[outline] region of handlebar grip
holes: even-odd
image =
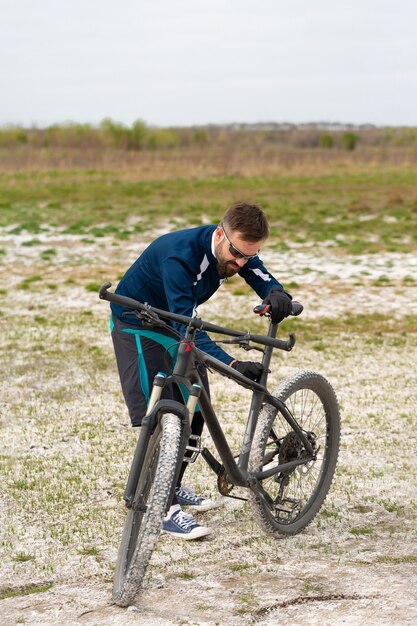
[[[106,282],[100,287],[99,294],[99,298],[111,302],[113,302],[122,306],[138,310],[145,308],[143,304],[129,297],[114,293],[107,290],[111,287],[111,282]]]
[[[303,306],[300,302],[293,300],[292,303],[292,310],[291,314],[292,316],[296,316],[300,315],[303,310],[304,307]]]
[[[269,311],[270,307],[270,305],[260,304],[256,306],[255,306],[253,310],[254,313],[260,315],[264,315]]]
[[[106,298],[107,294],[107,290],[111,287],[112,283],[110,282],[106,282],[100,287],[99,294],[99,298],[102,299],[108,299]]]
[[[292,316],[296,316],[300,315],[303,310],[303,306],[300,302],[293,300],[292,303],[292,310],[290,314]],[[271,306],[271,305],[260,304],[255,307],[254,306],[253,312],[259,315],[265,315],[270,310]]]

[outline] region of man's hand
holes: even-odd
[[[285,292],[278,289],[272,289],[268,295],[263,301],[263,304],[267,304],[271,305],[271,319],[273,324],[278,324],[285,318],[291,314],[292,310],[291,296]]]
[[[264,370],[263,366],[260,363],[247,361],[235,361],[231,363],[231,367],[248,378],[256,382],[258,382]]]

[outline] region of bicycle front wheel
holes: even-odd
[[[133,602],[139,590],[146,572],[151,556],[160,534],[162,520],[167,507],[180,447],[181,425],[179,418],[172,414],[165,414],[157,425],[150,439],[146,453],[142,470],[140,474],[132,507],[128,510],[116,566],[113,589],[113,601],[120,606],[127,606]]]
[[[264,497],[252,491],[250,495],[252,507],[263,529],[270,534],[294,535],[301,531],[312,521],[319,510],[329,490],[333,477],[338,457],[340,433],[340,419],[338,402],[334,390],[328,381],[322,375],[309,371],[304,371],[287,380],[274,395],[284,403],[313,446],[316,454],[316,460],[307,462],[263,480]],[[309,456],[302,442],[279,411],[271,405],[265,404],[260,414],[252,446],[250,465],[251,471],[261,471]]]

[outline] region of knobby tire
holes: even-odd
[[[174,414],[165,414],[156,427],[149,442],[142,471],[139,478],[134,500],[133,507],[128,510],[118,556],[115,573],[113,589],[113,601],[120,606],[127,606],[133,602],[139,591],[151,557],[161,531],[161,523],[167,507],[177,461],[180,446],[181,428],[180,420]]]

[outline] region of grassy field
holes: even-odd
[[[110,607],[111,577],[124,514],[120,502],[135,441],[121,396],[108,330],[108,308],[97,297],[98,286],[107,279],[115,283],[155,234],[179,227],[217,221],[229,203],[244,199],[261,203],[270,217],[273,235],[262,253],[266,264],[305,305],[303,317],[283,323],[283,334],[295,329],[298,341],[294,353],[275,356],[272,383],[300,369],[317,369],[329,378],[337,391],[342,410],[342,446],[335,484],[317,520],[300,536],[278,542],[264,535],[255,525],[248,506],[232,500],[203,519],[219,527],[213,539],[184,546],[162,538],[153,560],[141,601],[141,623],[157,624],[274,623],[283,617],[301,624],[314,623],[310,608],[325,623],[355,623],[357,617],[372,623],[407,623],[417,618],[412,589],[417,580],[416,524],[417,520],[415,406],[417,343],[417,269],[416,260],[417,173],[392,163],[380,168],[352,163],[346,168],[320,165],[313,173],[282,171],[276,175],[191,175],[189,170],[163,181],[160,169],[144,181],[135,168],[8,171],[0,173],[0,237],[2,393],[0,425],[2,482],[0,598],[7,624],[137,623],[138,615]],[[253,296],[236,278],[227,282],[200,315],[231,326],[262,330],[262,321],[251,318]],[[225,428],[237,447],[244,425],[247,396],[213,378],[213,399],[221,407]],[[215,478],[199,460],[188,475],[193,486],[215,496]],[[181,607],[172,612],[172,597],[181,598]]]
[[[37,237],[51,227],[61,229],[62,233],[97,238],[107,234],[125,240],[145,231],[153,230],[162,223],[172,228],[182,225],[196,225],[219,220],[225,209],[232,202],[244,199],[260,203],[267,212],[272,224],[272,245],[281,250],[293,243],[326,242],[350,253],[389,251],[414,251],[417,246],[415,223],[417,218],[417,171],[413,169],[309,176],[254,177],[242,178],[234,176],[194,179],[183,178],[165,181],[137,181],[134,173],[78,170],[0,174],[0,192],[1,226],[13,234],[25,232],[33,235],[32,244],[36,245]]]

